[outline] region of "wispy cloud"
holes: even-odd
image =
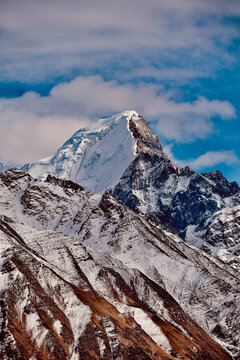
[[[131,58],[140,70],[143,65],[135,55],[139,54],[148,64],[146,71],[153,69],[152,64],[169,63],[173,62],[173,69],[182,57],[176,58],[176,52],[183,51],[185,65],[183,70],[187,77],[191,76],[191,71],[199,70],[200,64],[200,58],[206,60],[211,55],[215,60],[215,66],[222,62],[233,60],[226,48],[239,34],[235,27],[223,21],[225,17],[240,15],[239,5],[238,1],[230,0],[197,0],[193,1],[185,0],[164,0],[160,1],[150,0],[123,0],[119,2],[107,0],[92,0],[87,2],[82,0],[57,1],[17,0],[8,1],[2,0],[0,5],[1,43],[1,76],[22,79],[27,75],[35,78],[52,75],[63,69],[79,68],[94,69],[108,51],[107,62],[115,67],[121,68],[120,57]],[[169,76],[179,76],[178,71],[172,71]],[[158,79],[163,74],[159,68]],[[190,50],[192,56],[188,56]]]

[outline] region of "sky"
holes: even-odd
[[[137,110],[148,122],[153,132],[158,135],[166,153],[181,167],[188,164],[199,172],[220,169],[229,181],[240,181],[240,0],[234,0],[87,0],[20,0],[0,0],[0,161],[10,166],[34,162],[52,154],[77,130],[105,117],[127,110]]]

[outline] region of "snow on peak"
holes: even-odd
[[[134,110],[130,111],[125,111],[106,118],[102,118],[96,122],[95,122],[89,126],[83,129],[78,130],[75,134],[76,134],[83,131],[89,132],[90,131],[96,131],[101,132],[104,128],[109,126],[111,127],[120,122],[126,123],[128,121],[133,117],[137,117],[141,116],[135,111]]]
[[[61,178],[69,179],[81,185],[90,192],[96,193],[101,192],[116,185],[126,169],[135,158],[139,152],[153,151],[154,148],[161,152],[161,146],[157,137],[153,135],[146,121],[134,110],[129,110],[107,118],[103,118],[87,127],[79,130],[59,148],[54,155],[38,161],[37,163],[25,165],[22,169],[28,172],[35,178],[45,179],[48,174]]]
[[[134,110],[129,110],[125,111],[119,114],[119,115],[124,116],[130,117],[131,118],[133,116],[139,117],[140,116],[139,113]]]

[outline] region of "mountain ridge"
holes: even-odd
[[[16,254],[8,259],[1,272],[5,277],[13,267],[14,271],[13,282],[23,294],[28,293],[27,284],[30,279],[31,294],[37,297],[38,307],[29,300],[25,310],[26,295],[19,296],[18,308],[26,315],[26,327],[32,330],[35,336],[43,331],[42,346],[53,346],[60,359],[70,358],[73,341],[58,330],[47,336],[44,329],[48,325],[37,318],[44,311],[48,313],[47,321],[55,323],[58,319],[63,326],[67,326],[66,317],[70,323],[74,322],[71,312],[79,308],[79,314],[83,314],[82,303],[90,307],[100,320],[114,316],[114,322],[108,320],[109,327],[115,326],[105,337],[102,355],[96,342],[97,335],[91,325],[87,326],[88,336],[92,336],[93,344],[87,344],[82,332],[79,336],[81,346],[89,346],[89,350],[96,352],[95,358],[120,359],[123,350],[130,360],[134,353],[137,359],[179,358],[188,359],[227,359],[231,358],[210,339],[208,333],[231,351],[237,360],[237,349],[239,306],[237,295],[239,284],[235,270],[227,267],[221,262],[186,244],[178,237],[152,225],[147,219],[120,204],[108,191],[101,195],[92,195],[77,185],[50,177],[45,182],[33,179],[29,174],[16,170],[11,170],[0,175],[0,189],[1,193],[0,210],[5,216],[1,223],[2,239],[7,235],[7,244],[2,253]],[[149,339],[147,347],[142,347],[136,339],[134,327],[127,325],[134,343],[133,347],[119,344],[115,353],[110,340],[121,334],[125,325],[121,324],[119,312],[127,316],[130,322],[132,317],[156,341],[161,343],[167,353],[163,353]],[[6,306],[10,326],[8,330],[19,345],[17,334],[13,332],[12,321],[20,321],[22,336],[26,336],[22,317]],[[65,310],[61,307],[57,293],[58,286],[66,292],[59,291],[66,304]],[[10,277],[10,283],[4,282],[11,291],[11,304],[17,301],[12,292],[12,281]],[[60,315],[53,317],[52,309],[57,305],[65,315]],[[39,283],[46,298],[47,304],[43,306]],[[137,326],[140,338],[146,342],[146,337]],[[92,297],[89,282],[96,293],[94,303]],[[14,252],[7,250],[13,241],[15,245]],[[76,352],[74,359],[79,357],[79,348],[75,342]],[[6,297],[9,293],[6,289],[6,294],[2,294],[5,306]],[[188,318],[182,313],[177,304],[181,305]],[[157,328],[163,331],[168,340],[162,336]],[[69,296],[78,303],[69,303]],[[33,309],[29,312],[36,315],[28,316],[28,307]],[[71,289],[77,292],[78,301],[76,298]],[[99,307],[104,306],[100,315]],[[32,323],[31,316],[37,317]],[[150,321],[151,317],[155,321],[155,325]],[[136,346],[140,347],[138,355]],[[196,324],[204,329],[196,328]],[[44,270],[47,264],[49,270]],[[9,348],[8,343],[2,342]],[[27,276],[27,280],[21,281]],[[69,329],[73,330],[72,324]]]

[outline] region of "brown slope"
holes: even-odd
[[[30,359],[34,356],[40,360],[50,359],[54,360],[70,359],[73,353],[80,359],[161,359],[165,360],[179,358],[186,359],[219,360],[232,359],[229,355],[185,314],[174,299],[167,292],[145,276],[137,272],[130,288],[125,282],[121,276],[110,269],[103,269],[100,275],[105,283],[105,287],[109,286],[121,295],[116,298],[105,298],[95,291],[72,253],[70,257],[73,266],[78,269],[76,283],[70,283],[67,272],[61,276],[57,273],[59,270],[33,253],[22,242],[22,237],[16,235],[9,225],[7,233],[2,234],[7,246],[8,255],[3,270],[12,275],[12,280],[2,296],[1,306],[5,321],[5,325],[0,334],[2,354],[2,359]],[[168,354],[151,339],[128,313],[122,313],[112,304],[116,300],[120,303],[133,307],[140,308],[160,327],[172,346],[172,354]],[[147,291],[154,291],[163,302],[168,312],[171,322],[159,316],[154,309],[140,299],[135,290],[135,284],[140,281]],[[79,316],[80,323],[84,313],[78,313],[78,306],[82,305],[89,312],[90,316],[85,329],[77,339],[73,328],[74,318]],[[37,337],[35,332],[29,328],[29,315],[33,316],[39,331]],[[76,307],[72,306],[73,315],[69,315],[69,297],[74,300]],[[43,341],[39,343],[38,338],[43,331],[45,335]],[[57,330],[55,326],[56,320],[61,324],[61,331]],[[99,344],[99,339],[104,345],[104,349]],[[111,281],[112,274],[116,281]]]

